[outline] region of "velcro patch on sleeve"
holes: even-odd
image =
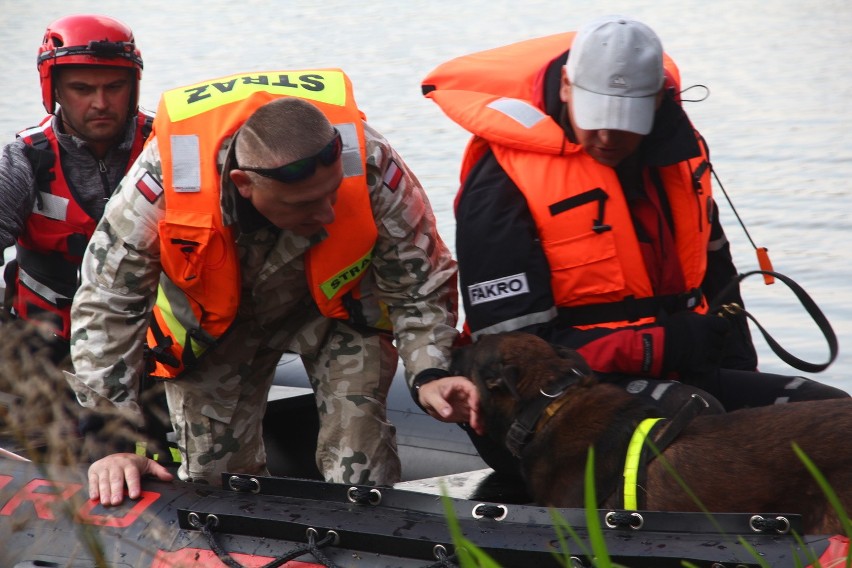
[[[392,193],[396,190],[403,177],[403,171],[395,161],[391,160],[387,168],[383,177],[383,183]]]
[[[156,181],[147,171],[136,183],[136,187],[139,191],[150,203],[154,203],[162,194],[164,190],[161,184]]]

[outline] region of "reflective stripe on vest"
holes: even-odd
[[[57,292],[48,286],[44,285],[40,281],[33,277],[24,269],[19,266],[18,271],[18,280],[21,285],[26,287],[33,292],[50,305],[62,305],[66,306],[70,305],[72,298]]]

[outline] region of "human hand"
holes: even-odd
[[[704,315],[689,311],[674,313],[664,321],[665,336],[663,370],[667,372],[677,372],[686,383],[692,379],[698,381],[711,375],[718,370],[726,337],[730,331],[731,327],[727,319],[714,315]]]
[[[100,500],[101,505],[108,506],[120,505],[123,501],[125,484],[129,499],[137,499],[141,494],[141,478],[145,475],[151,475],[162,481],[171,481],[174,477],[165,467],[146,457],[130,453],[119,453],[107,456],[93,463],[88,469],[89,495],[91,500]]]
[[[481,423],[479,413],[479,393],[473,382],[462,376],[450,376],[431,381],[421,386],[418,391],[419,403],[430,415],[439,420],[446,422],[467,422],[474,431],[481,435],[484,435],[484,424]]]

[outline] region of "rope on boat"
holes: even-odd
[[[306,534],[308,542],[265,564],[260,568],[277,568],[290,561],[309,553],[326,568],[340,568],[323,553],[321,548],[339,544],[339,535],[333,530],[328,530],[325,536],[317,541],[318,531],[312,527],[307,529]],[[231,556],[217,541],[214,529],[219,525],[219,518],[213,514],[207,514],[202,523],[200,514],[192,512],[188,517],[189,524],[200,531],[206,539],[210,548],[221,562],[230,568],[247,568]],[[433,549],[433,554],[437,561],[423,568],[459,568],[457,554],[448,555],[446,547],[440,544],[436,544]],[[369,493],[365,496],[369,498]]]
[[[456,554],[448,555],[446,549],[443,545],[438,544],[433,548],[433,553],[437,560],[438,561],[425,567],[426,568],[459,568],[458,560]]]
[[[789,532],[791,527],[790,521],[786,517],[778,516],[773,519],[771,518],[765,518],[759,515],[755,515],[750,518],[749,524],[752,530],[756,532],[774,532],[778,534],[785,534]]]
[[[330,529],[322,539],[317,540],[318,532],[313,527],[306,530],[308,542],[306,545],[300,546],[266,564],[261,568],[276,568],[291,560],[298,558],[309,553],[326,568],[340,568],[327,557],[320,549],[333,544],[337,544],[339,540],[338,534]],[[202,524],[199,515],[190,512],[189,521],[192,526],[199,529],[206,538],[211,549],[217,556],[221,562],[230,568],[248,568],[231,557],[229,553],[220,546],[215,537],[214,530],[219,522],[215,515],[208,514]]]
[[[644,520],[641,514],[634,511],[610,511],[605,516],[605,523],[608,528],[630,528],[636,530],[641,529],[644,524]]]
[[[347,497],[350,502],[365,505],[369,504],[374,506],[380,504],[382,499],[382,494],[380,490],[374,487],[367,487],[351,486],[347,492]]]
[[[259,493],[261,488],[259,480],[253,477],[249,478],[244,478],[234,475],[229,478],[228,483],[229,487],[234,491],[241,492]]]
[[[484,518],[482,517],[493,519],[499,521],[505,519],[508,513],[508,508],[504,505],[497,505],[481,503],[473,507],[472,516],[477,519]]]
[[[199,529],[206,538],[211,549],[217,556],[221,562],[230,568],[246,568],[230,556],[224,549],[220,547],[213,534],[213,530],[218,524],[218,518],[214,515],[208,514],[203,524],[197,514],[190,514],[189,521],[192,525]]]
[[[310,553],[324,566],[328,568],[338,568],[337,565],[324,555],[320,549],[326,546],[337,543],[339,539],[335,531],[329,530],[323,538],[316,542],[317,533],[316,529],[310,528],[307,531],[308,544],[298,547],[290,552],[274,560],[261,568],[276,568],[291,560],[301,557],[305,554]]]

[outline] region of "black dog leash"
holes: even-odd
[[[708,313],[718,313],[723,316],[727,313],[734,315],[741,312],[756,325],[774,353],[787,364],[799,370],[812,373],[817,373],[824,370],[833,363],[838,353],[838,341],[835,333],[826,317],[811,297],[794,281],[788,277],[776,272],[767,270],[756,270],[739,274],[716,296],[721,299],[748,276],[759,274],[776,278],[786,284],[799,300],[825,337],[829,348],[829,360],[824,363],[813,363],[797,358],[784,349],[780,345],[751,314],[738,304],[719,305],[714,301],[710,308]]]
[[[745,234],[757,254],[758,264],[761,269],[737,275],[716,297],[723,298],[736,285],[749,276],[755,274],[763,274],[766,285],[773,284],[773,277],[777,278],[783,282],[794,292],[820,329],[828,343],[830,354],[829,359],[825,364],[810,363],[797,358],[782,348],[768,333],[751,314],[739,305],[720,306],[714,301],[711,313],[726,312],[736,315],[737,312],[741,312],[756,325],[775,354],[786,363],[797,369],[808,372],[817,373],[823,371],[835,360],[838,350],[838,344],[836,336],[827,319],[811,298],[799,285],[789,278],[774,271],[768,255],[768,249],[756,245],[733,203],[715,169],[711,167],[712,174],[720,188]]]

